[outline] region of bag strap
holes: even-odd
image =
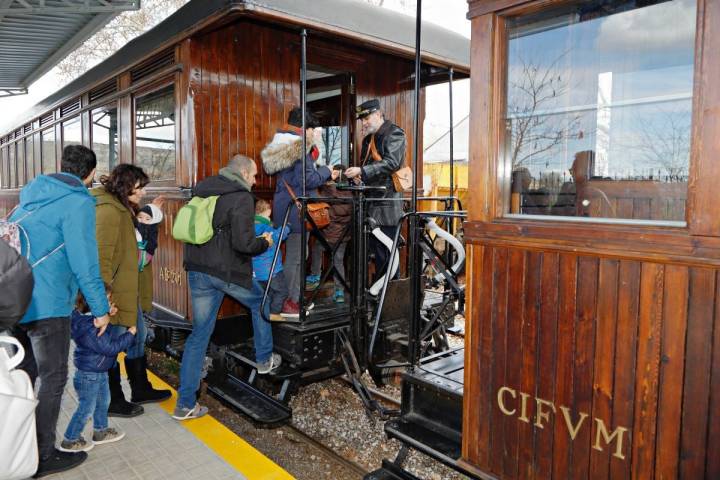
[[[0,335],[0,343],[5,343],[14,345],[17,349],[17,352],[11,358],[8,353],[9,360],[8,369],[9,371],[17,367],[22,361],[24,359],[25,353],[24,347],[22,345],[17,339],[11,336],[5,335]]]
[[[363,165],[366,165],[368,158],[372,155],[373,161],[378,161],[382,160],[382,157],[377,150],[375,143],[375,135],[374,132],[371,136],[366,154],[363,160]]]
[[[49,257],[58,251],[63,247],[65,246],[65,243],[63,242],[48,253],[36,261],[31,265],[31,268],[35,268],[38,265],[44,261]]]

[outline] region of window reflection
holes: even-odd
[[[654,1],[603,1],[597,0],[536,15],[516,18],[509,25],[508,81],[505,146],[506,156],[512,168],[511,213],[674,221],[684,221],[690,145],[696,4],[694,0]]]
[[[117,108],[114,106],[106,106],[93,110],[91,115],[92,127],[92,148],[96,155],[97,161],[97,169],[95,179],[99,180],[101,176],[108,175],[118,162],[118,121]]]
[[[55,136],[54,129],[50,128],[41,132],[41,147],[42,173],[47,174],[56,173],[56,159]]]
[[[80,117],[78,116],[68,121],[62,123],[62,143],[63,147],[70,145],[82,145],[82,133]]]
[[[144,170],[152,181],[175,181],[175,109],[174,90],[173,86],[169,86],[136,99],[135,108],[135,130],[136,138],[135,163]]]

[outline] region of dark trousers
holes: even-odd
[[[369,237],[369,246],[375,257],[375,268],[374,281],[380,278],[385,272],[387,270],[390,253],[386,246],[376,239],[374,235],[370,234]],[[392,240],[398,227],[390,226],[381,226],[380,230]],[[394,279],[399,278],[399,268],[394,277]],[[398,260],[400,252],[396,253]]]
[[[56,426],[60,409],[62,396],[68,378],[68,360],[70,341],[70,327],[71,323],[69,317],[58,317],[45,319],[18,325],[14,328],[13,333],[22,344],[25,350],[25,356],[19,367],[29,375],[33,384],[39,379],[38,404],[36,411],[36,422],[38,446],[40,458],[46,457],[53,453],[56,437]]]
[[[288,287],[283,271],[276,273],[272,280],[268,294],[268,298],[266,302],[270,307],[270,313],[276,314],[281,313],[284,301],[287,299],[289,294]],[[268,281],[258,281],[264,291],[267,285]]]

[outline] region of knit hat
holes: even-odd
[[[151,203],[144,206],[138,211],[150,215],[151,220],[148,224],[156,224],[160,223],[163,219],[163,213],[161,209],[155,205]]]

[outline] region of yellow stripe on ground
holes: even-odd
[[[291,475],[218,421],[209,414],[199,418],[180,422],[186,429],[192,433],[226,462],[236,469],[249,480],[295,480]],[[161,379],[148,370],[148,378],[155,389],[169,389],[172,393],[172,397],[158,404],[169,414],[173,413],[177,397],[177,392]],[[124,373],[124,362],[119,362]]]

